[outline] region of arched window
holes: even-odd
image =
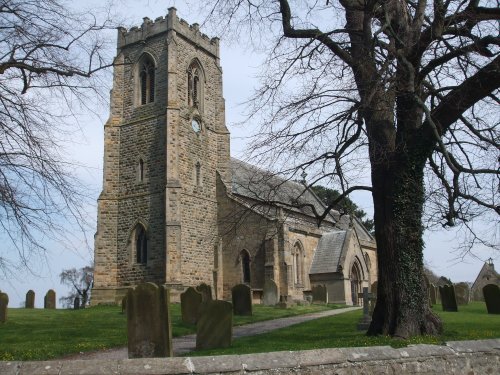
[[[151,58],[147,56],[144,56],[140,64],[139,69],[140,86],[141,102],[142,105],[149,103],[154,102],[155,98],[155,67],[153,62]]]
[[[250,257],[249,253],[245,250],[243,250],[240,255],[241,259],[242,268],[243,280],[244,283],[249,283],[251,282],[250,261]]]
[[[138,224],[135,231],[135,240],[136,258],[136,262],[140,264],[146,264],[147,262],[148,249],[146,231],[143,225]]]
[[[292,251],[293,273],[294,283],[300,285],[302,285],[304,280],[303,279],[303,269],[304,271],[303,260],[304,256],[302,247],[300,243],[301,242],[296,242]]]
[[[190,65],[188,71],[188,106],[196,108],[201,111],[202,104],[203,88],[203,81],[202,77],[203,73],[199,64],[195,59]]]

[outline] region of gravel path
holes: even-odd
[[[239,326],[233,328],[233,338],[256,335],[308,321],[324,317],[336,315],[346,312],[359,309],[362,307],[350,307],[339,309],[329,310],[320,312],[290,317],[265,321]],[[99,351],[82,353],[62,358],[62,360],[87,359],[124,359],[128,358],[127,347],[117,348]],[[189,352],[195,350],[196,338],[196,334],[173,338],[173,350],[175,357]]]

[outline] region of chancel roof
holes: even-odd
[[[232,192],[237,195],[266,204],[270,204],[283,207],[289,210],[310,216],[314,216],[314,209],[317,215],[321,215],[324,211],[325,207],[318,197],[314,194],[301,183],[294,181],[285,179],[271,172],[260,169],[252,165],[231,157],[232,183]],[[326,219],[334,221],[338,213],[334,211]]]

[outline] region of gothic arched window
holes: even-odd
[[[203,88],[202,85],[203,81],[202,77],[203,73],[199,64],[197,61],[193,61],[190,65],[188,71],[188,106],[196,108],[201,111],[202,103]]]
[[[140,96],[142,105],[149,103],[154,102],[155,98],[155,68],[153,60],[149,56],[144,56],[141,62],[139,67],[140,89]]]
[[[293,271],[294,283],[300,285],[304,284],[303,283],[303,277],[304,269],[303,260],[304,256],[302,247],[300,243],[301,242],[296,242],[292,251]]]
[[[249,253],[245,250],[242,250],[240,255],[241,259],[242,268],[243,282],[246,283],[250,283],[251,279],[250,264],[250,257]]]
[[[147,264],[148,249],[146,231],[143,225],[138,224],[135,231],[135,242],[136,258],[136,262],[140,264]]]

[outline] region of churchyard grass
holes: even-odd
[[[388,345],[394,347],[402,347],[414,344],[434,344],[439,345],[446,341],[500,338],[500,315],[488,315],[484,302],[473,302],[468,305],[459,306],[459,312],[443,312],[441,305],[435,305],[434,310],[444,321],[444,333],[439,336],[423,336],[411,338],[407,340],[395,339],[383,336],[373,337],[367,337],[362,331],[357,331],[356,326],[362,315],[362,310],[350,312],[335,316],[318,319],[264,334],[234,340],[231,348],[215,350],[191,352],[186,356],[233,354],[241,354],[261,352],[318,349],[322,348],[376,346]]]
[[[99,350],[127,345],[126,324],[126,315],[121,313],[121,308],[117,306],[98,306],[81,310],[12,309],[8,309],[8,319],[6,323],[0,324],[0,360],[39,360],[55,358],[80,352]],[[234,325],[238,325],[278,318],[322,311],[331,308],[343,306],[323,305],[297,306],[291,309],[280,309],[258,305],[254,307],[254,316],[234,316]],[[182,323],[181,316],[180,304],[172,304],[170,307],[174,337],[195,333],[196,329],[194,325]]]

